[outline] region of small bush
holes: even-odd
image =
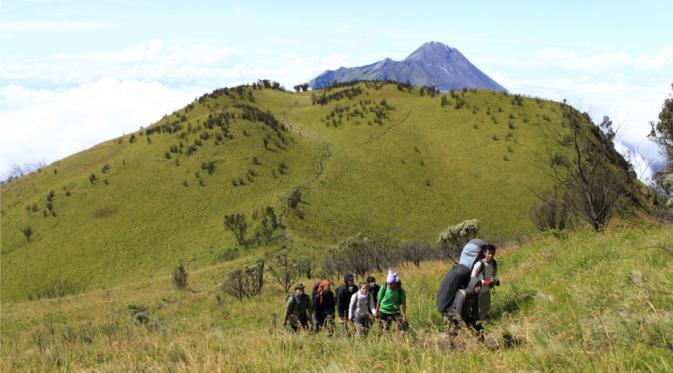
[[[448,258],[457,256],[464,245],[470,240],[476,237],[480,228],[480,221],[476,219],[471,219],[449,227],[439,235],[438,242],[443,249]]]
[[[180,264],[175,270],[173,274],[173,282],[176,287],[176,288],[181,289],[179,290],[186,289],[188,286],[188,274],[183,264]]]
[[[30,241],[30,239],[34,232],[31,226],[25,226],[22,230],[23,233],[27,240],[28,241]]]

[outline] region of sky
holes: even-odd
[[[564,99],[599,122],[607,114],[620,130],[618,149],[635,154],[634,162],[643,180],[662,157],[646,136],[673,84],[673,1],[505,1],[413,1],[350,1],[328,2],[302,1],[142,1],[120,0],[78,1],[38,0],[20,1],[0,0],[0,176],[6,175],[14,165],[25,166],[42,161],[48,164],[101,142],[148,125],[215,88],[253,82],[262,77],[278,81],[287,87],[309,80],[327,69],[372,63],[385,57],[401,60],[426,41],[438,41],[460,50],[471,62],[511,92],[557,100]]]

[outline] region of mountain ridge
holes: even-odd
[[[401,83],[408,83],[414,86],[428,86],[435,87],[442,91],[449,91],[457,89],[486,89],[505,92],[506,89],[476,67],[457,48],[452,48],[442,43],[433,41],[425,43],[410,54],[404,60],[396,61],[388,58],[366,65],[355,67],[341,67],[335,70],[327,70],[313,79],[309,83],[312,89],[319,89],[328,87],[335,82],[340,83],[361,80],[389,80]]]

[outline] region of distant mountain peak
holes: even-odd
[[[408,82],[415,86],[433,86],[443,91],[465,88],[490,89],[500,91],[507,91],[500,85],[481,71],[462,55],[458,50],[440,42],[431,41],[423,44],[402,61],[395,61],[388,58],[368,65],[350,68],[342,67],[336,70],[328,70],[312,80],[310,84],[313,89],[325,88],[335,82],[345,82],[357,80],[393,80],[403,83]]]

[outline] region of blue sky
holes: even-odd
[[[118,135],[146,125],[213,88],[270,78],[290,86],[310,79],[326,69],[370,63],[386,57],[400,60],[426,41],[436,40],[457,48],[478,67],[513,92],[559,100],[564,98],[598,120],[607,114],[622,128],[622,142],[641,153],[651,162],[657,160],[656,149],[645,139],[649,121],[654,119],[673,82],[673,29],[670,25],[673,2],[581,1],[545,2],[535,1],[413,2],[283,2],[191,1],[187,2],[2,0],[0,7],[0,129],[4,135],[0,141],[0,175],[14,165],[44,161],[48,163]]]

